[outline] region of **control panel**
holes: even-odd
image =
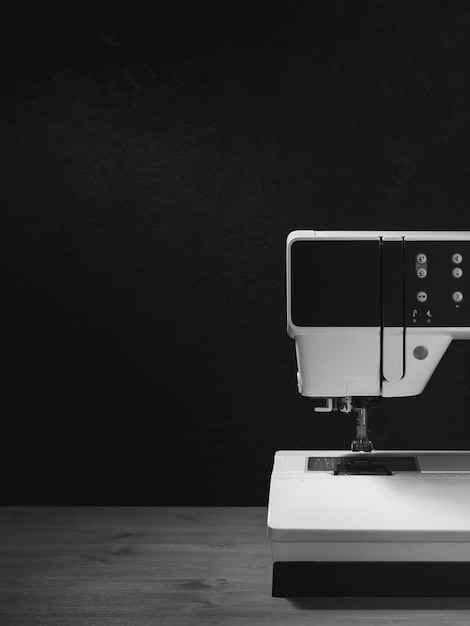
[[[385,328],[440,327],[470,327],[470,240],[418,240],[402,238],[388,239],[378,237],[374,240],[299,240],[293,242],[290,251],[290,290],[291,322],[298,327],[381,327]]]
[[[443,327],[470,326],[470,241],[405,241],[404,249],[405,285],[405,326],[410,327]]]

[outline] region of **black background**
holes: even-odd
[[[327,1],[283,6],[229,3],[162,8],[157,2],[149,13],[114,9],[102,16],[68,4],[62,15],[41,8],[3,16],[0,126],[1,248],[7,273],[3,286],[3,324],[2,501],[6,504],[265,504],[273,452],[282,448],[347,448],[355,429],[351,416],[314,414],[309,401],[296,394],[294,345],[285,333],[284,238],[293,229],[470,229],[470,5],[464,1]],[[470,343],[454,342],[421,397],[386,400],[372,419],[372,438],[377,448],[470,448]]]

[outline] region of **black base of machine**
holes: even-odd
[[[273,577],[272,596],[277,597],[470,597],[470,563],[466,562],[275,562],[273,566]]]

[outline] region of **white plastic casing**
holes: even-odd
[[[291,260],[290,249],[293,243],[300,240],[323,241],[371,240],[412,242],[421,241],[470,241],[470,232],[390,231],[328,231],[298,230],[290,233],[287,239],[287,332],[295,341],[298,370],[298,390],[304,396],[322,398],[352,396],[377,396],[390,397],[413,396],[422,392],[452,340],[457,339],[470,339],[470,326],[452,327],[403,327],[393,328],[348,326],[344,327],[313,327],[297,326],[293,323],[291,313]],[[420,359],[415,356],[415,350],[421,351],[425,347],[427,357]]]
[[[268,535],[271,541],[274,561],[470,561],[470,453],[463,451],[376,451],[369,453],[371,457],[416,456],[420,471],[398,471],[389,476],[334,475],[326,471],[307,471],[308,457],[354,456],[352,452],[336,451],[302,451],[280,451],[276,453],[271,479],[268,514]]]

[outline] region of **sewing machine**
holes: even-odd
[[[470,339],[470,232],[318,231],[303,230],[290,233],[287,240],[287,332],[295,341],[299,393],[313,400],[317,412],[341,411],[356,418],[356,435],[349,450],[276,451],[269,492],[268,531],[273,553],[273,596],[470,596],[470,451],[375,450],[368,434],[368,414],[381,398],[420,395],[452,340]]]

